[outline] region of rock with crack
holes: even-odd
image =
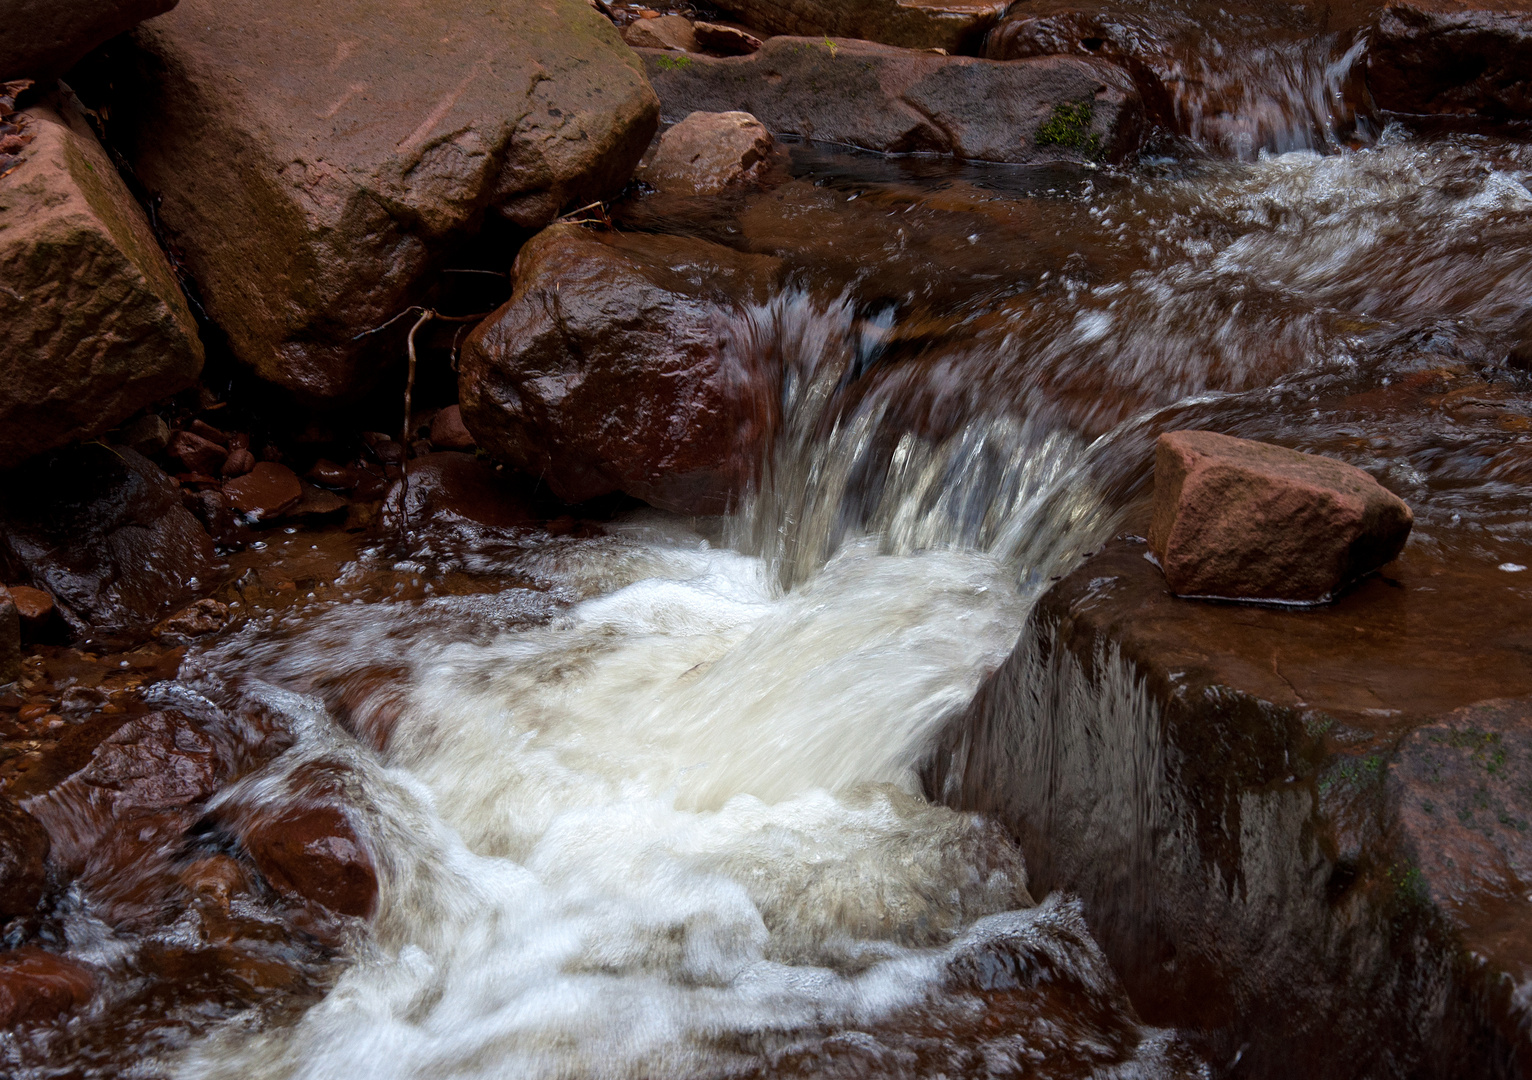
[[[656,102],[641,67],[612,24],[582,0],[452,0],[399,6],[352,0],[317,5],[297,0],[183,0],[173,12],[138,29],[112,70],[114,130],[143,185],[160,201],[160,216],[237,358],[257,374],[313,403],[361,394],[391,363],[402,364],[406,319],[382,333],[366,335],[419,299],[437,271],[494,218],[524,229],[544,226],[563,209],[612,195],[625,184],[656,129]]]

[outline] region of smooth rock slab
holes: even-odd
[[[727,321],[739,306],[766,301],[780,277],[781,261],[688,238],[594,232],[562,224],[546,230],[523,248],[515,267],[515,290],[510,301],[476,329],[463,346],[460,381],[462,419],[480,447],[508,465],[545,481],[555,495],[573,504],[620,490],[676,513],[715,513],[726,510],[754,474],[773,420],[777,386],[772,374],[750,370],[726,349]]]
[[[1177,595],[1308,603],[1327,601],[1338,589],[1394,559],[1403,548],[1414,519],[1408,507],[1364,472],[1345,462],[1201,430],[1162,434],[1157,444],[1154,505],[1148,540],[1171,588]]]
[[[0,80],[31,78],[42,84],[57,78],[98,45],[131,29],[140,22],[172,9],[178,0],[8,0],[3,10],[4,33],[0,35]]]
[[[951,53],[976,51],[986,32],[1010,5],[1010,0],[729,0],[720,6],[738,16],[747,25],[770,34],[810,35],[855,38],[915,49],[943,49]]]
[[[141,211],[83,121],[46,109],[28,110],[30,143],[0,185],[0,354],[7,360],[0,370],[0,468],[9,468],[40,452],[100,434],[151,402],[192,385],[202,368],[203,350],[194,321],[173,274]]]
[[[662,191],[686,195],[717,195],[733,184],[747,182],[763,169],[774,143],[771,133],[753,116],[745,112],[699,113],[692,114],[662,134],[656,153],[641,174],[641,179]]]
[[[855,40],[774,37],[752,55],[723,58],[641,51],[667,120],[679,120],[694,112],[746,111],[758,118],[770,131],[890,153],[930,152],[970,159],[1026,164],[1044,161],[1118,159],[1137,148],[1143,112],[1131,77],[1110,63],[1054,56],[1009,62],[944,56]],[[1060,115],[1069,119],[1056,134]]]
[[[406,309],[495,214],[520,228],[540,228],[564,209],[612,195],[625,184],[656,129],[656,101],[639,64],[612,24],[582,0],[434,0],[430,3],[379,4],[369,0],[182,0],[174,12],[139,29],[115,76],[114,129],[144,186],[161,199],[160,215],[236,356],[261,377],[316,403],[358,394],[403,358],[404,323],[391,332],[358,337]]]

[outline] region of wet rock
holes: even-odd
[[[1368,86],[1379,108],[1395,113],[1486,118],[1492,120],[1524,120],[1532,118],[1532,7],[1518,0],[1507,3],[1483,3],[1472,0],[1409,0],[1388,4],[1379,15],[1369,37],[1366,66]]]
[[[0,921],[32,914],[43,897],[46,884],[46,861],[49,851],[48,834],[41,824],[23,810],[12,799],[0,797]]]
[[[614,26],[581,0],[485,5],[456,0],[398,8],[348,0],[319,7],[296,0],[183,0],[173,12],[139,28],[114,77],[114,126],[141,182],[160,199],[160,220],[182,250],[212,318],[228,335],[233,353],[259,376],[308,399],[337,399],[358,392],[389,363],[400,364],[405,324],[390,333],[358,337],[359,330],[380,326],[418,299],[436,271],[495,214],[521,228],[538,228],[569,206],[612,195],[625,184],[657,126],[654,96]]]
[[[698,45],[691,20],[679,15],[663,15],[653,19],[640,19],[622,29],[623,39],[629,46],[691,52],[697,51]]]
[[[223,485],[223,492],[230,505],[240,512],[256,519],[267,519],[279,517],[296,507],[303,498],[303,488],[297,476],[287,466],[274,462],[264,461],[255,465],[248,474],[227,482]]]
[[[453,404],[439,411],[432,419],[430,426],[430,442],[438,449],[456,451],[472,451],[475,445],[473,438],[462,421],[460,405]]]
[[[228,617],[228,605],[212,598],[204,598],[160,622],[154,629],[157,636],[186,640],[222,629]]]
[[[706,22],[696,22],[693,27],[695,39],[699,48],[704,51],[723,56],[746,55],[758,51],[762,45],[762,40],[736,27]]]
[[[359,471],[355,466],[338,464],[327,459],[319,459],[306,474],[307,478],[317,484],[341,490],[350,490],[356,487],[359,481]]]
[[[85,1004],[95,993],[95,980],[89,970],[73,961],[34,947],[25,947],[0,953],[0,1024],[7,1026],[45,1021]]]
[[[268,815],[262,814],[243,831],[243,839],[257,867],[280,895],[319,904],[340,915],[369,918],[377,903],[377,877],[370,855],[340,808],[322,804],[289,807]]]
[[[12,556],[36,584],[46,588],[69,621],[112,633],[144,628],[191,599],[200,583],[212,581],[215,559],[211,541],[199,521],[181,505],[177,486],[149,461],[130,449],[87,444],[57,452],[13,473],[0,497],[0,532]]]
[[[230,453],[224,446],[189,431],[179,431],[172,436],[167,447],[167,454],[182,465],[184,471],[211,477],[219,475]]]
[[[975,52],[989,29],[1010,5],[1009,0],[816,0],[731,0],[722,7],[738,16],[748,26],[772,34],[857,38],[915,49],[940,48],[952,53]]]
[[[517,258],[513,299],[476,329],[463,346],[460,382],[462,418],[479,446],[508,465],[545,481],[558,497],[574,503],[619,490],[663,508],[685,513],[722,512],[740,492],[759,462],[774,416],[775,375],[749,370],[726,347],[724,319],[738,305],[766,300],[777,283],[781,263],[688,238],[593,233],[574,226],[556,226],[533,238]]]
[[[402,496],[410,527],[435,529],[480,526],[498,530],[517,530],[531,527],[534,522],[527,482],[469,453],[441,452],[420,457],[410,464],[406,494],[397,484],[384,500],[386,528],[396,525]]]
[[[21,675],[21,627],[18,609],[8,588],[0,587],[0,686],[16,681]]]
[[[861,41],[776,37],[751,56],[719,58],[690,55],[683,64],[656,50],[641,52],[667,119],[679,119],[695,112],[744,111],[756,116],[769,130],[891,153],[928,152],[1010,163],[1118,158],[1137,147],[1142,109],[1132,81],[1120,68],[1093,60],[1053,57],[1007,62],[935,55]],[[1056,113],[1066,110],[1070,122],[1061,126]]]
[[[5,10],[6,33],[0,37],[0,80],[31,78],[45,84],[56,79],[98,46],[146,20],[173,8],[177,0],[14,0]]]
[[[755,117],[743,112],[706,113],[698,111],[664,132],[654,156],[641,174],[643,180],[662,191],[686,195],[718,194],[730,186],[751,180],[764,169],[773,145],[772,136]]]
[[[221,467],[221,475],[226,478],[236,478],[250,473],[256,466],[255,456],[246,448],[230,450]]]
[[[58,639],[64,634],[65,626],[53,598],[46,591],[23,585],[15,585],[8,588],[18,613],[23,643]]]
[[[1156,455],[1154,509],[1148,540],[1173,592],[1179,595],[1313,603],[1329,600],[1339,589],[1396,558],[1409,536],[1414,517],[1406,505],[1362,470],[1334,459],[1205,431],[1180,431],[1160,435]]]
[[[300,481],[302,492],[301,500],[284,515],[291,518],[323,518],[346,510],[349,504],[345,498],[333,492]]]
[[[143,214],[81,118],[40,108],[28,111],[32,141],[21,150],[21,162],[0,178],[0,319],[0,352],[12,358],[0,376],[0,468],[10,468],[36,453],[101,434],[151,402],[191,385],[202,367],[203,351],[191,313]],[[6,39],[15,31],[15,17],[8,14]]]
[[[168,424],[158,414],[148,413],[131,422],[121,430],[118,442],[147,457],[155,457],[166,449],[172,434]]]

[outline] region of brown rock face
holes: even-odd
[[[534,523],[526,478],[512,475],[471,454],[450,451],[427,454],[410,463],[407,494],[396,485],[384,499],[385,528],[396,524],[402,500],[410,528],[515,530],[530,528]]]
[[[4,587],[0,587],[0,685],[12,682],[21,675],[21,626],[18,608],[10,591]]]
[[[430,427],[430,442],[440,450],[469,451],[475,448],[472,436],[463,424],[460,407],[455,404],[440,410],[432,419]]]
[[[42,898],[46,883],[46,861],[49,851],[49,840],[46,829],[9,798],[0,798],[0,920],[32,913]]]
[[[972,159],[1014,163],[1119,158],[1139,145],[1142,110],[1132,79],[1120,68],[1094,60],[1055,56],[1008,62],[943,56],[848,39],[774,37],[748,57],[687,56],[684,64],[664,53],[646,50],[642,54],[666,119],[680,119],[696,112],[746,111],[759,119],[769,130],[885,152],[932,152]]]
[[[223,488],[224,494],[230,505],[241,512],[259,519],[278,517],[299,505],[304,493],[300,480],[287,466],[272,462],[259,462],[246,474],[225,483]]]
[[[291,807],[275,815],[260,817],[244,834],[245,843],[259,870],[280,894],[297,899],[317,903],[339,914],[364,918],[370,917],[376,907],[378,886],[372,859],[341,810],[333,805]]]
[[[619,490],[664,508],[686,513],[722,512],[752,476],[773,421],[777,389],[774,374],[749,371],[727,354],[719,331],[736,306],[766,301],[780,274],[780,262],[688,238],[621,234],[598,235],[575,226],[554,226],[530,241],[517,258],[513,298],[465,341],[460,378],[462,418],[480,447],[523,472],[543,479],[558,497],[574,503]]]
[[[1341,587],[1394,559],[1403,548],[1414,520],[1408,506],[1361,470],[1340,461],[1209,432],[1187,431],[1163,434],[1157,444],[1154,508],[1148,539],[1174,593],[1181,595],[1312,603],[1327,600]]]
[[[1010,5],[1010,0],[730,0],[722,6],[753,28],[772,34],[828,36],[856,38],[915,49],[941,48],[953,53],[976,51],[986,32]]]
[[[140,28],[115,80],[117,129],[140,180],[162,198],[161,219],[184,253],[213,319],[226,331],[235,354],[258,375],[311,400],[331,400],[359,392],[386,360],[399,358],[403,331],[356,339],[359,332],[381,325],[418,298],[435,272],[495,213],[523,228],[545,225],[563,208],[612,194],[626,182],[656,128],[656,102],[640,67],[611,24],[583,0],[458,0],[402,5],[346,0],[320,5],[293,0],[185,0],[170,14]]]
[[[744,31],[734,27],[706,22],[696,22],[693,27],[695,39],[700,49],[718,55],[747,55],[760,49],[763,43],[760,39]]]
[[[0,533],[17,563],[54,597],[66,619],[111,632],[144,627],[191,600],[200,583],[211,582],[216,560],[211,541],[199,521],[181,505],[178,489],[158,468],[131,449],[84,445],[56,452],[12,473],[0,498]]]
[[[31,78],[41,83],[58,78],[98,45],[175,6],[177,0],[13,0],[4,8],[5,34],[0,36],[0,80]]]
[[[191,313],[140,209],[83,122],[69,123],[58,112],[29,110],[31,143],[21,151],[21,162],[0,179],[0,309],[0,354],[8,358],[0,378],[0,468],[10,467],[39,452],[102,433],[147,404],[192,384],[201,368],[204,354]],[[17,29],[14,14],[6,12],[6,42]],[[64,9],[92,6],[62,3]]]
[[[651,19],[640,19],[622,29],[622,36],[625,42],[633,47],[656,48],[691,52],[696,50],[698,44],[691,20],[679,15],[666,15]]]
[[[6,1026],[47,1020],[87,1002],[95,992],[95,980],[88,970],[73,961],[34,947],[25,947],[0,954],[0,1023]]]
[[[660,190],[685,195],[718,194],[732,184],[747,182],[763,169],[773,145],[772,136],[755,117],[743,112],[706,113],[698,111],[665,132],[654,156],[642,174],[642,179]]]
[[[1371,34],[1367,59],[1367,82],[1378,107],[1391,112],[1445,116],[1473,115],[1495,120],[1532,118],[1532,4],[1519,0],[1484,3],[1460,0],[1409,0],[1388,5],[1379,15]]]

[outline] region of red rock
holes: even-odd
[[[943,48],[950,52],[974,51],[988,30],[1010,5],[1009,0],[790,0],[732,0],[725,7],[748,26],[772,34],[854,38],[914,49]]]
[[[224,495],[232,506],[241,512],[259,519],[278,517],[295,507],[303,497],[302,486],[297,476],[287,466],[274,462],[264,461],[255,465],[247,475],[226,482],[223,487]]]
[[[572,503],[620,490],[664,508],[684,513],[722,512],[738,496],[760,462],[779,396],[774,372],[747,370],[721,339],[720,326],[737,305],[765,300],[782,274],[780,261],[684,237],[593,233],[574,225],[548,228],[523,247],[515,265],[513,298],[470,335],[463,348],[460,382],[462,418],[481,449],[519,470],[544,479],[555,495]]]
[[[531,527],[534,518],[528,507],[529,495],[525,481],[518,477],[508,477],[491,463],[466,453],[446,451],[423,456],[411,463],[408,476],[407,511],[410,527],[435,526],[479,525],[497,529],[518,529]],[[390,527],[396,525],[401,492],[397,484],[384,500],[385,522]]]
[[[133,28],[137,23],[172,9],[178,0],[17,0],[6,7],[6,32],[0,39],[0,80],[28,78],[40,80],[57,79],[98,45]]]
[[[259,870],[279,893],[289,897],[317,903],[336,913],[367,918],[374,912],[377,899],[377,878],[371,857],[341,809],[328,805],[290,807],[270,816],[260,815],[243,833],[243,839]]]
[[[233,478],[243,476],[252,471],[256,464],[255,457],[248,448],[241,448],[230,451],[222,466],[221,473],[226,478]]]
[[[0,585],[0,684],[11,683],[21,676],[21,629],[18,609],[8,589]]]
[[[156,626],[155,631],[157,635],[189,638],[217,631],[225,624],[228,614],[228,606],[216,599],[204,598],[164,620]]]
[[[1174,593],[1181,595],[1313,603],[1326,601],[1347,584],[1393,560],[1403,548],[1414,519],[1407,505],[1361,470],[1337,460],[1205,431],[1183,431],[1163,434],[1157,444],[1154,506],[1148,541]]]
[[[715,54],[729,56],[750,54],[760,49],[763,43],[759,38],[735,27],[706,22],[696,22],[693,28],[697,45],[705,51]]]
[[[42,898],[46,884],[46,861],[50,846],[47,832],[41,824],[9,798],[0,798],[0,922],[15,916],[32,914]]]
[[[7,586],[20,617],[25,623],[40,624],[54,614],[55,608],[53,598],[46,591],[22,585]]]
[[[188,472],[213,476],[218,475],[228,455],[227,450],[221,445],[193,432],[179,431],[172,436],[167,447],[167,454],[173,459],[180,462]]]
[[[73,961],[34,947],[25,947],[0,953],[0,1025],[8,1026],[45,1021],[86,1003],[95,992],[95,979],[87,969]]]
[[[455,404],[438,411],[432,419],[430,427],[430,441],[437,449],[453,451],[471,451],[476,447],[472,436],[463,424],[460,406]]]
[[[344,510],[350,505],[345,498],[333,492],[306,483],[302,485],[303,495],[298,504],[288,511],[286,517],[321,517]]]
[[[230,435],[200,419],[193,419],[186,429],[194,434],[226,448],[230,447]]]
[[[358,471],[354,466],[341,465],[324,458],[318,460],[305,476],[313,483],[340,490],[350,490],[356,487],[360,479]]]
[[[750,181],[764,169],[774,141],[769,131],[749,112],[695,112],[662,134],[656,153],[641,175],[643,180],[660,190],[689,195],[719,194],[730,186]]]
[[[679,15],[670,14],[637,21],[622,29],[622,38],[629,46],[691,52],[696,51],[697,43],[691,20]]]
[[[164,451],[172,434],[166,422],[157,414],[149,413],[138,418],[124,427],[120,433],[120,442],[125,445],[146,456],[153,457]]]
[[[1404,0],[1384,7],[1370,33],[1366,65],[1368,87],[1378,108],[1397,113],[1481,117],[1494,120],[1525,120],[1532,117],[1532,5],[1523,0],[1492,0],[1488,4],[1471,0]]]

